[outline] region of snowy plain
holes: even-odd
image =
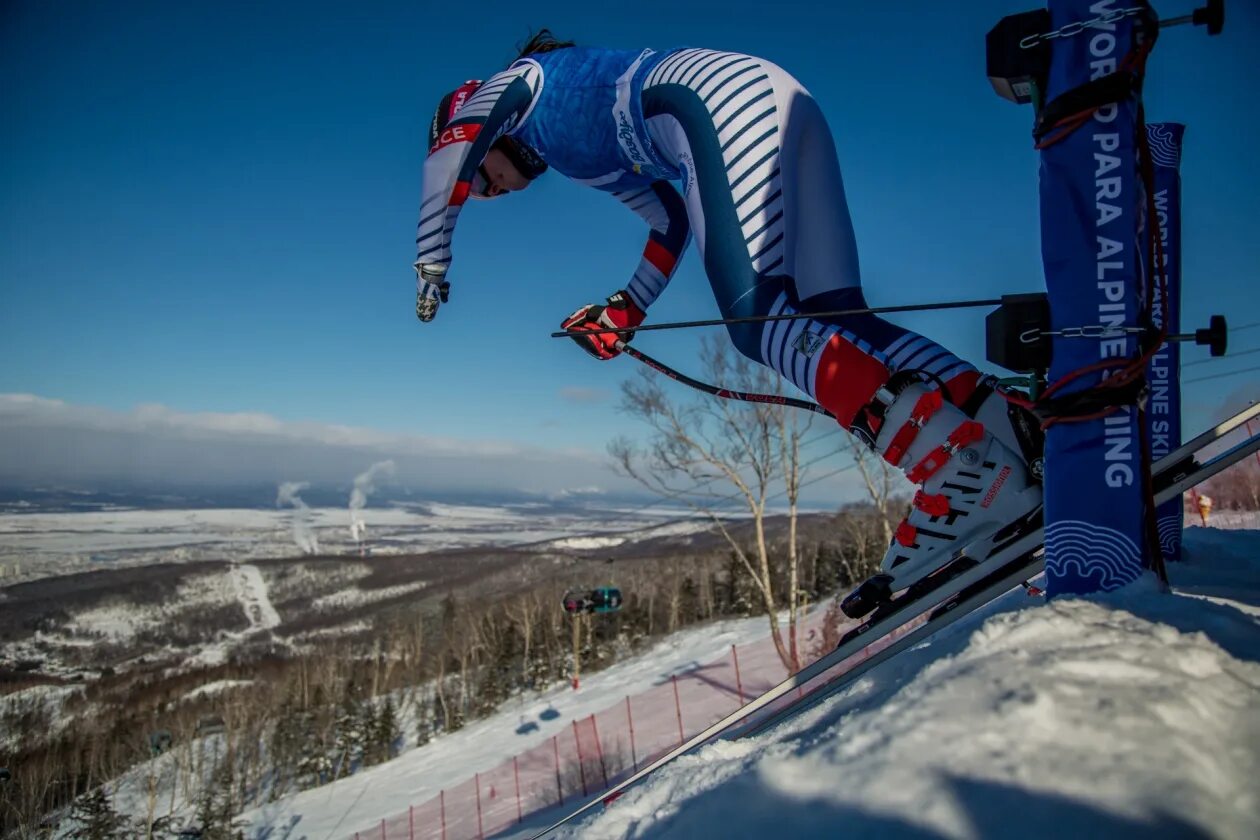
[[[592,816],[558,833],[569,838],[817,837],[924,838],[1053,837],[1260,837],[1260,587],[1260,531],[1190,528],[1185,561],[1173,568],[1171,595],[1147,580],[1108,595],[1043,602],[1015,591],[876,669],[822,705],[752,739],[716,742],[664,769]],[[686,630],[632,661],[592,677],[577,694],[562,687],[348,779],[245,813],[250,839],[345,840],[463,778],[485,770],[582,717],[660,681],[663,675],[764,633],[762,619]],[[567,812],[561,807],[530,816],[502,838],[525,838]],[[525,721],[538,721],[528,739],[514,733]],[[548,722],[538,717],[548,707],[560,713]]]
[[[555,542],[554,547],[581,550],[614,546],[633,539],[693,533],[709,527],[704,520],[687,521],[690,512],[676,508],[651,507],[638,509],[597,506],[562,509],[539,505],[457,505],[438,502],[405,502],[351,512],[344,508],[263,509],[249,508],[90,511],[86,512],[0,513],[0,586],[38,577],[112,566],[131,566],[152,563],[232,559],[236,562],[307,554],[313,545],[323,554],[357,555],[361,546],[350,530],[354,517],[364,522],[367,545],[374,554],[420,553],[465,547],[491,547]]]

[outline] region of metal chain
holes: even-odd
[[[1103,325],[1085,325],[1078,327],[1067,327],[1060,330],[1042,330],[1035,328],[1021,332],[1019,338],[1020,342],[1026,344],[1034,343],[1039,340],[1041,336],[1057,336],[1065,338],[1114,338],[1131,333],[1145,333],[1145,329],[1141,327],[1126,327]]]
[[[1118,9],[1107,12],[1092,20],[1071,22],[1056,30],[1027,36],[1020,41],[1019,45],[1021,49],[1029,49],[1044,41],[1070,37],[1077,35],[1088,28],[1092,28],[1100,24],[1113,23],[1126,17],[1137,15],[1146,11],[1146,7],[1132,7],[1124,9]]]

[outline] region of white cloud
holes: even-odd
[[[0,394],[0,480],[19,483],[111,479],[211,483],[294,480],[343,483],[363,471],[363,464],[392,458],[398,466],[398,480],[416,488],[490,490],[527,484],[546,492],[559,492],[572,485],[572,475],[595,476],[603,490],[627,488],[606,466],[604,454],[580,449],[550,449],[502,441],[390,433],[368,428],[282,420],[264,413],[189,413],[150,403],[123,412],[27,394]]]

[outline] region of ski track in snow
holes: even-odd
[[[229,571],[234,589],[250,624],[250,632],[273,630],[281,625],[280,616],[270,601],[266,583],[257,567],[253,565],[232,563]]]

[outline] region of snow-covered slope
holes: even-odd
[[[331,784],[306,791],[242,814],[250,838],[270,837],[269,831],[286,836],[281,828],[295,825],[290,840],[352,837],[354,831],[437,796],[440,790],[473,777],[560,733],[570,733],[573,720],[584,718],[669,681],[671,674],[687,672],[712,661],[729,657],[731,645],[744,645],[767,636],[765,617],[718,622],[675,633],[621,664],[583,678],[580,692],[563,685],[541,694],[509,701],[499,713],[437,738],[426,746],[409,749],[397,758]],[[412,742],[412,727],[407,726],[407,741]],[[665,709],[672,722],[673,708]]]
[[[1164,594],[1148,581],[1106,596],[1059,600],[1038,606],[1017,592],[873,671],[841,695],[753,740],[715,743],[669,766],[593,817],[560,834],[580,838],[663,837],[1114,837],[1260,837],[1260,556],[1260,532],[1197,529],[1187,532],[1188,561],[1173,568],[1174,594]]]

